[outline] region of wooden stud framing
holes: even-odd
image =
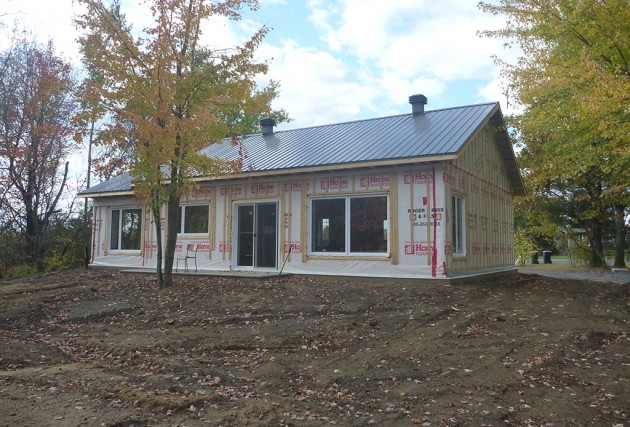
[[[391,264],[396,265],[399,263],[399,253],[398,249],[399,245],[398,228],[398,220],[399,216],[398,203],[398,174],[393,171],[390,175],[390,183],[389,196],[390,209],[389,228],[388,232],[390,243]]]
[[[308,235],[307,231],[309,208],[308,210],[307,180],[303,180],[301,187],[301,226],[300,235],[302,258],[303,263],[308,260],[308,255],[307,251],[308,241],[307,243]]]

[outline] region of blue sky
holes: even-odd
[[[243,41],[263,24],[272,29],[259,49],[259,58],[270,60],[269,74],[259,80],[262,85],[270,78],[281,83],[281,95],[274,106],[286,109],[295,121],[278,126],[280,130],[411,112],[407,97],[420,92],[429,98],[428,110],[500,100],[504,113],[510,112],[498,81],[500,69],[493,63],[492,54],[512,60],[517,53],[503,50],[503,41],[479,38],[476,31],[502,27],[502,18],[482,13],[473,0],[261,0],[259,10],[246,13],[240,22],[230,22],[217,17],[206,30],[207,42],[218,47],[232,46]],[[75,35],[71,20],[72,14],[76,7],[71,0],[0,0],[0,19],[7,25],[2,32],[5,40],[15,18],[34,31],[41,39],[52,38],[62,54],[78,63],[78,51],[74,42]],[[136,0],[123,0],[123,11],[137,29],[149,20],[145,9],[136,5]]]

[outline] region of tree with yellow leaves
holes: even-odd
[[[624,266],[625,215],[630,204],[630,66],[630,7],[627,0],[501,0],[497,3],[479,3],[482,11],[507,16],[506,26],[500,30],[483,32],[485,36],[502,38],[520,47],[522,54],[515,65],[500,61],[508,96],[523,107],[523,112],[512,119],[516,137],[522,147],[520,161],[530,186],[529,191],[544,198],[561,198],[574,208],[565,215],[571,216],[574,226],[586,229],[589,238],[592,266],[604,265],[602,238],[606,223],[617,221],[616,266]]]
[[[171,286],[177,233],[175,229],[181,197],[193,188],[193,176],[224,173],[233,170],[235,166],[199,154],[199,150],[227,135],[240,133],[238,121],[224,119],[233,116],[235,111],[241,116],[256,114],[273,115],[270,106],[276,89],[257,91],[254,77],[267,71],[267,63],[254,61],[254,52],[268,30],[264,26],[242,45],[215,49],[202,45],[202,35],[211,18],[219,16],[239,20],[241,7],[257,8],[257,0],[150,0],[143,2],[153,19],[152,26],[137,31],[125,24],[116,2],[106,6],[102,0],[77,0],[85,11],[76,17],[75,22],[81,33],[81,49],[96,84],[91,85],[92,95],[98,98],[103,112],[113,119],[99,135],[100,140],[115,145],[124,140],[134,144],[131,170],[136,196],[145,202],[151,211],[156,226],[157,248],[157,277],[160,288]],[[166,204],[166,245],[162,254],[161,209]],[[286,118],[284,111],[275,112],[276,117]]]

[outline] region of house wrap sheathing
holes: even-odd
[[[197,244],[197,266],[201,271],[258,270],[302,274],[326,274],[375,277],[450,278],[508,270],[514,267],[513,216],[513,195],[523,193],[523,185],[497,103],[424,112],[425,97],[410,97],[413,114],[273,133],[273,122],[262,121],[263,133],[244,138],[240,150],[247,152],[247,162],[241,175],[199,178],[197,188],[181,200],[176,257],[184,257],[188,243]],[[122,267],[155,267],[157,246],[152,214],[133,197],[133,184],[129,175],[123,175],[84,191],[82,195],[93,199],[93,237],[90,262],[95,265]],[[228,141],[208,147],[207,155],[226,158],[235,158]]]

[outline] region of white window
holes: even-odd
[[[388,197],[384,195],[372,195],[368,196],[356,196],[315,198],[311,199],[310,242],[310,252],[315,254],[340,255],[386,255],[388,251]]]
[[[181,204],[176,226],[179,234],[202,234],[207,235],[209,226],[209,204],[203,204],[201,205],[182,205]]]
[[[133,208],[122,208],[120,209],[112,209],[110,217],[110,250],[141,250],[142,209]]]
[[[464,200],[462,197],[454,195],[452,198],[452,238],[453,254],[456,256],[466,256],[465,231],[465,207]]]

